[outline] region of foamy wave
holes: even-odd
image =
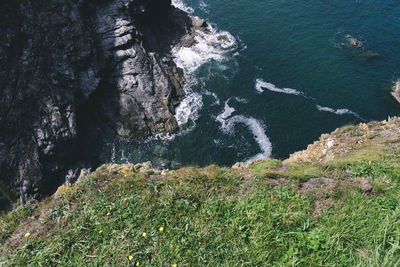
[[[339,115],[343,115],[347,114],[352,115],[362,120],[365,120],[355,112],[345,108],[343,109],[336,109],[336,110],[332,108],[328,107],[324,107],[319,105],[316,105],[317,109],[320,111],[328,112],[333,113]]]
[[[186,96],[181,102],[178,106],[175,111],[176,115],[175,116],[178,125],[182,125],[187,124],[190,118],[195,121],[198,117],[198,110],[202,107],[203,103],[202,101],[202,97],[200,94],[191,92],[192,93],[187,94]]]
[[[257,160],[261,159],[265,159],[270,157],[272,152],[272,145],[269,139],[265,133],[264,127],[261,122],[252,117],[246,117],[242,115],[236,115],[232,117],[231,116],[235,111],[235,109],[229,106],[228,103],[230,99],[228,99],[225,103],[223,112],[217,116],[216,120],[220,122],[222,131],[225,133],[233,135],[234,133],[234,128],[235,124],[240,123],[246,125],[253,135],[255,140],[258,144],[261,150],[261,153],[259,153],[247,160],[246,163]]]
[[[185,5],[181,0],[172,0],[172,5],[188,13],[193,13],[194,11],[194,9]]]
[[[304,93],[291,88],[279,88],[274,85],[274,84],[266,82],[261,79],[256,79],[256,83],[255,87],[258,92],[260,93],[264,92],[263,88],[270,90],[270,91],[282,93],[296,95],[304,95]]]
[[[220,122],[222,126],[223,131],[227,133],[228,131],[229,133],[229,126],[227,129],[226,124],[227,123],[226,119],[231,116],[234,111],[235,113],[235,109],[229,106],[228,103],[230,99],[229,98],[226,102],[225,100],[224,108],[223,112],[216,117],[216,120]]]
[[[221,62],[227,59],[227,54],[235,49],[236,49],[236,40],[232,35],[225,31],[218,31],[209,24],[207,30],[197,30],[195,36],[196,44],[190,47],[175,46],[172,50],[172,55],[177,66],[183,69],[186,81],[184,88],[187,97],[178,106],[175,111],[175,117],[180,127],[187,124],[189,120],[194,122],[197,118],[198,111],[202,106],[201,95],[193,92],[192,88],[197,85],[199,85],[199,81],[195,77],[195,71],[203,64],[213,60]],[[220,103],[218,99],[215,94],[216,103]]]
[[[203,64],[212,60],[218,61],[220,62],[226,59],[226,54],[233,51],[236,47],[236,40],[231,34],[225,31],[218,31],[209,25],[206,31],[201,30],[197,30],[195,38],[196,44],[190,47],[175,47],[172,51],[177,66],[190,73],[194,72]]]

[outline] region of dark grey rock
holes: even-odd
[[[90,168],[109,160],[110,145],[116,138],[139,140],[151,135],[173,131],[178,128],[173,111],[183,97],[183,73],[170,58],[170,48],[193,28],[192,20],[186,13],[172,7],[169,0],[16,0],[0,2],[0,179],[18,195],[22,204],[54,192],[60,184],[76,180],[81,168]]]

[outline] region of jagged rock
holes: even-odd
[[[81,168],[94,167],[109,159],[110,145],[116,137],[137,140],[152,135],[177,130],[173,111],[183,97],[183,72],[176,67],[169,54],[171,47],[192,30],[193,22],[189,15],[171,6],[170,0],[71,0],[27,1],[15,0],[0,3],[0,93],[0,179],[18,194],[21,204],[54,193],[58,186],[66,181],[75,181]]]
[[[193,36],[192,35],[188,35],[184,37],[183,37],[181,41],[181,45],[185,47],[190,47],[196,44],[197,42]]]
[[[195,22],[194,27],[199,28],[204,28],[208,26],[206,21],[203,19],[199,19]]]
[[[394,84],[392,89],[393,91],[391,93],[396,100],[400,103],[400,77]]]

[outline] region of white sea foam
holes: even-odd
[[[176,109],[175,112],[175,117],[180,127],[191,121],[195,122],[198,116],[198,112],[203,105],[200,94],[193,92],[192,88],[197,85],[199,85],[199,81],[195,77],[195,71],[202,65],[213,60],[221,62],[227,59],[227,54],[235,49],[236,49],[236,40],[232,35],[225,31],[219,31],[209,25],[207,31],[201,30],[197,30],[195,38],[196,44],[190,47],[175,46],[172,50],[172,55],[177,66],[183,69],[186,81],[184,88],[186,97]],[[217,97],[215,101],[219,101]]]
[[[249,103],[248,102],[246,99],[237,97],[236,97],[233,98],[238,102],[247,104],[245,103]]]
[[[223,142],[221,141],[223,140],[217,139],[213,139],[214,144],[218,146],[221,146]]]
[[[231,116],[234,111],[235,113],[235,109],[234,108],[229,106],[228,103],[230,99],[229,98],[226,102],[225,100],[224,108],[223,112],[216,117],[216,120],[220,122],[222,126],[223,131],[225,132],[229,132],[229,128],[226,127],[226,123],[227,123],[226,119]]]
[[[176,114],[175,118],[176,118],[178,125],[183,125],[188,123],[189,118],[190,118],[195,121],[198,117],[198,111],[202,106],[203,104],[201,95],[197,93],[192,92],[186,95],[186,96],[175,110]]]
[[[333,113],[339,115],[343,115],[347,114],[352,115],[362,120],[365,120],[355,112],[345,108],[341,109],[336,109],[336,110],[332,108],[328,107],[324,107],[319,105],[316,105],[317,109],[320,111],[328,112]]]
[[[213,106],[220,105],[220,100],[216,94],[216,93],[208,91],[207,89],[204,93],[204,94],[208,96],[212,96],[215,100],[216,101],[212,104],[210,105]]]
[[[196,44],[190,47],[182,47],[178,46],[173,48],[172,52],[175,59],[176,64],[188,72],[192,73],[198,69],[203,64],[212,60],[218,61],[220,62],[226,60],[226,54],[233,51],[236,47],[236,41],[234,37],[229,33],[225,31],[218,31],[209,24],[207,31],[197,30],[195,38]]]
[[[199,6],[201,10],[207,14],[209,14],[209,10],[208,6],[204,1],[200,1]]]
[[[193,13],[194,11],[195,10],[191,7],[186,6],[181,0],[172,0],[172,5],[188,13]]]
[[[247,163],[253,161],[261,159],[270,158],[272,150],[272,145],[268,137],[265,133],[264,127],[261,122],[252,117],[246,117],[242,115],[231,116],[235,112],[234,108],[230,107],[228,103],[230,99],[228,99],[225,103],[223,112],[216,117],[216,120],[220,122],[222,131],[225,133],[232,135],[234,134],[234,128],[235,124],[240,123],[246,125],[253,135],[255,140],[258,144],[261,150],[261,152],[252,157],[246,161]]]
[[[266,82],[261,79],[256,79],[256,83],[255,87],[258,92],[261,93],[265,91],[262,89],[267,89],[271,91],[276,92],[288,94],[297,95],[304,95],[304,93],[294,89],[290,88],[279,88],[274,85],[274,84],[267,82]]]

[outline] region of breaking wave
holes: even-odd
[[[194,92],[193,87],[201,85],[195,75],[196,70],[205,63],[213,61],[223,62],[228,58],[228,54],[237,48],[235,38],[229,33],[225,31],[218,31],[209,24],[206,30],[196,30],[195,36],[194,38],[196,42],[193,46],[189,47],[177,46],[172,49],[172,55],[177,66],[183,69],[186,81],[184,88],[186,96],[180,105],[175,109],[175,117],[179,126],[181,127],[185,125],[191,120],[194,124],[198,116],[198,111],[202,108],[203,103],[201,94]]]
[[[225,60],[228,53],[233,51],[237,46],[235,38],[229,33],[225,31],[219,31],[215,29],[209,24],[207,30],[197,30],[194,39],[196,43],[189,47],[176,46],[172,51],[176,64],[187,72],[192,73],[196,71],[201,65],[212,60],[221,62]]]
[[[191,14],[192,13],[194,12],[194,9],[191,7],[186,6],[181,0],[172,0],[172,4],[173,6],[186,12]]]

